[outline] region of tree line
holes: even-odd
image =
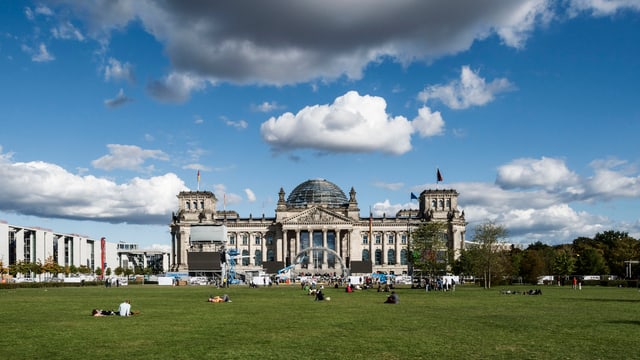
[[[605,275],[619,279],[638,279],[640,272],[640,264],[635,263],[640,257],[640,241],[623,232],[611,230],[596,234],[593,238],[583,237],[576,238],[571,244],[549,245],[537,241],[524,249],[505,243],[508,233],[505,227],[491,222],[476,225],[473,242],[464,248],[455,260],[453,254],[446,249],[446,223],[424,223],[412,232],[411,254],[412,268],[432,277],[450,273],[482,279],[482,285],[489,289],[493,283],[518,282],[537,284],[539,278],[551,274],[558,282],[586,275]]]
[[[45,280],[58,277],[58,275],[63,274],[67,277],[71,275],[94,275],[99,276],[103,275],[100,267],[92,269],[84,265],[77,266],[73,265],[64,266],[57,263],[53,257],[48,257],[44,262],[38,261],[32,262],[20,260],[6,267],[0,260],[0,275],[8,274],[14,277],[20,274],[27,277],[37,278],[39,280]],[[105,276],[109,276],[113,275],[120,276],[143,275],[151,275],[161,273],[163,269],[158,269],[150,267],[143,268],[139,266],[133,268],[124,268],[119,266],[112,270],[110,267],[105,269]],[[41,278],[45,275],[45,279]]]

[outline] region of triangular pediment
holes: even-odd
[[[349,218],[321,207],[313,207],[300,212],[293,216],[283,219],[281,223],[284,225],[303,224],[351,224],[352,220]]]

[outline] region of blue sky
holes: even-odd
[[[538,241],[554,245],[607,230],[623,231],[640,238],[640,153],[637,142],[640,129],[640,0],[499,1],[491,0],[460,2],[419,0],[396,2],[370,0],[305,2],[283,1],[243,2],[121,1],[0,2],[0,190],[0,219],[16,225],[41,227],[115,241],[139,242],[143,247],[169,246],[168,224],[180,190],[209,190],[242,216],[273,216],[280,187],[288,194],[303,180],[327,178],[345,191],[355,188],[362,216],[389,214],[417,205],[409,195],[430,188],[454,188],[460,193],[459,206],[465,211],[472,239],[474,226],[491,220],[506,227],[510,242],[526,245]],[[445,180],[436,185],[438,167]]]

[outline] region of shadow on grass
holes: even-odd
[[[640,326],[640,320],[610,320],[612,321],[607,321],[607,323],[614,324],[632,325],[636,325]]]
[[[581,302],[579,301],[588,302],[600,302],[607,303],[611,302],[630,303],[640,303],[640,299],[606,299],[600,298],[602,299],[594,298],[563,298],[572,302]]]

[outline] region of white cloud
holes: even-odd
[[[39,15],[49,16],[53,16],[54,14],[52,10],[46,6],[42,5],[38,5],[35,10],[35,13]]]
[[[264,102],[258,105],[252,105],[252,110],[254,111],[266,113],[282,109],[284,107],[275,102]]]
[[[500,186],[507,189],[516,188],[526,189],[538,187],[548,189],[571,186],[575,185],[579,180],[578,175],[568,169],[564,161],[560,159],[542,157],[541,159],[533,159],[529,158],[521,159],[516,159],[507,164],[503,165],[498,168],[496,183]]]
[[[625,10],[640,11],[640,2],[636,0],[569,0],[569,15],[576,16],[580,13],[585,12],[589,12],[596,16],[609,16]]]
[[[475,72],[470,69],[469,66],[462,66],[460,79],[452,81],[445,85],[435,85],[429,86],[418,94],[418,99],[426,103],[431,100],[439,100],[447,106],[453,109],[465,109],[472,106],[482,106],[494,100],[495,95],[512,89],[513,85],[505,78],[496,79],[488,83]]]
[[[227,126],[236,127],[234,128],[241,129],[245,129],[248,127],[248,123],[244,120],[233,121],[224,116],[221,117],[221,118]]]
[[[171,173],[146,179],[135,178],[126,183],[119,184],[112,181],[90,175],[82,176],[71,174],[59,166],[41,161],[27,162],[13,162],[6,156],[0,160],[0,186],[3,190],[0,194],[0,210],[47,218],[57,218],[101,221],[115,223],[126,222],[132,224],[165,224],[176,204],[175,194],[186,189],[185,185],[176,175]]]
[[[425,106],[420,108],[418,112],[418,116],[411,122],[415,130],[419,133],[421,137],[427,137],[439,135],[443,134],[445,124],[440,112],[431,112],[431,108]]]
[[[107,144],[110,153],[98,159],[92,161],[92,165],[96,168],[105,170],[124,169],[139,171],[142,170],[142,165],[149,159],[153,159],[167,161],[168,157],[165,153],[159,150],[146,150],[134,145]]]
[[[245,194],[247,198],[248,202],[255,202],[256,200],[256,196],[255,194],[251,189],[247,188],[245,189],[244,190]]]
[[[640,197],[640,176],[637,175],[637,167],[627,164],[627,162],[617,159],[595,160],[590,165],[594,170],[594,175],[586,180],[584,187],[584,193],[580,193],[584,198],[607,200],[613,198],[635,198]]]
[[[32,51],[32,61],[37,62],[47,62],[55,60],[54,56],[48,52],[46,45],[42,42],[39,46],[37,51]]]
[[[133,71],[132,65],[128,62],[122,63],[114,58],[108,58],[108,65],[105,66],[104,71],[104,77],[106,81],[113,80],[124,80],[130,83],[135,82],[135,77]]]
[[[84,41],[85,37],[74,25],[67,21],[67,22],[60,23],[57,27],[51,29],[52,36],[57,39],[62,39],[66,40],[70,39],[74,39],[78,41]]]
[[[123,89],[120,89],[120,90],[116,97],[111,99],[108,99],[104,100],[104,104],[108,107],[113,108],[119,107],[129,102],[133,101],[133,99],[126,96],[124,93]]]
[[[448,184],[459,192],[459,207],[464,211],[467,222],[467,239],[472,240],[474,227],[489,220],[505,227],[509,233],[508,242],[528,244],[538,241],[549,244],[568,243],[581,236],[591,237],[596,233],[614,229],[627,232],[632,236],[640,236],[640,221],[632,222],[615,222],[606,216],[579,210],[589,204],[591,209],[598,209],[603,203],[609,204],[617,200],[636,199],[640,198],[640,178],[637,167],[622,160],[616,159],[595,160],[591,164],[595,174],[590,177],[582,177],[571,171],[561,159],[543,157],[539,159],[516,159],[498,168],[497,180],[495,184],[483,183],[466,183]],[[407,204],[394,204],[386,200],[374,205],[375,215],[394,214],[400,209],[408,208]],[[415,185],[415,189],[429,188],[432,184]]]
[[[393,117],[386,113],[386,101],[380,97],[366,95],[362,96],[353,90],[344,95],[336,98],[333,104],[308,106],[302,109],[296,114],[286,113],[278,117],[272,117],[261,125],[262,138],[271,146],[274,151],[285,151],[304,148],[338,152],[366,152],[377,151],[397,155],[405,153],[411,149],[411,144],[410,140],[413,129],[411,123],[405,118],[401,116]]]

